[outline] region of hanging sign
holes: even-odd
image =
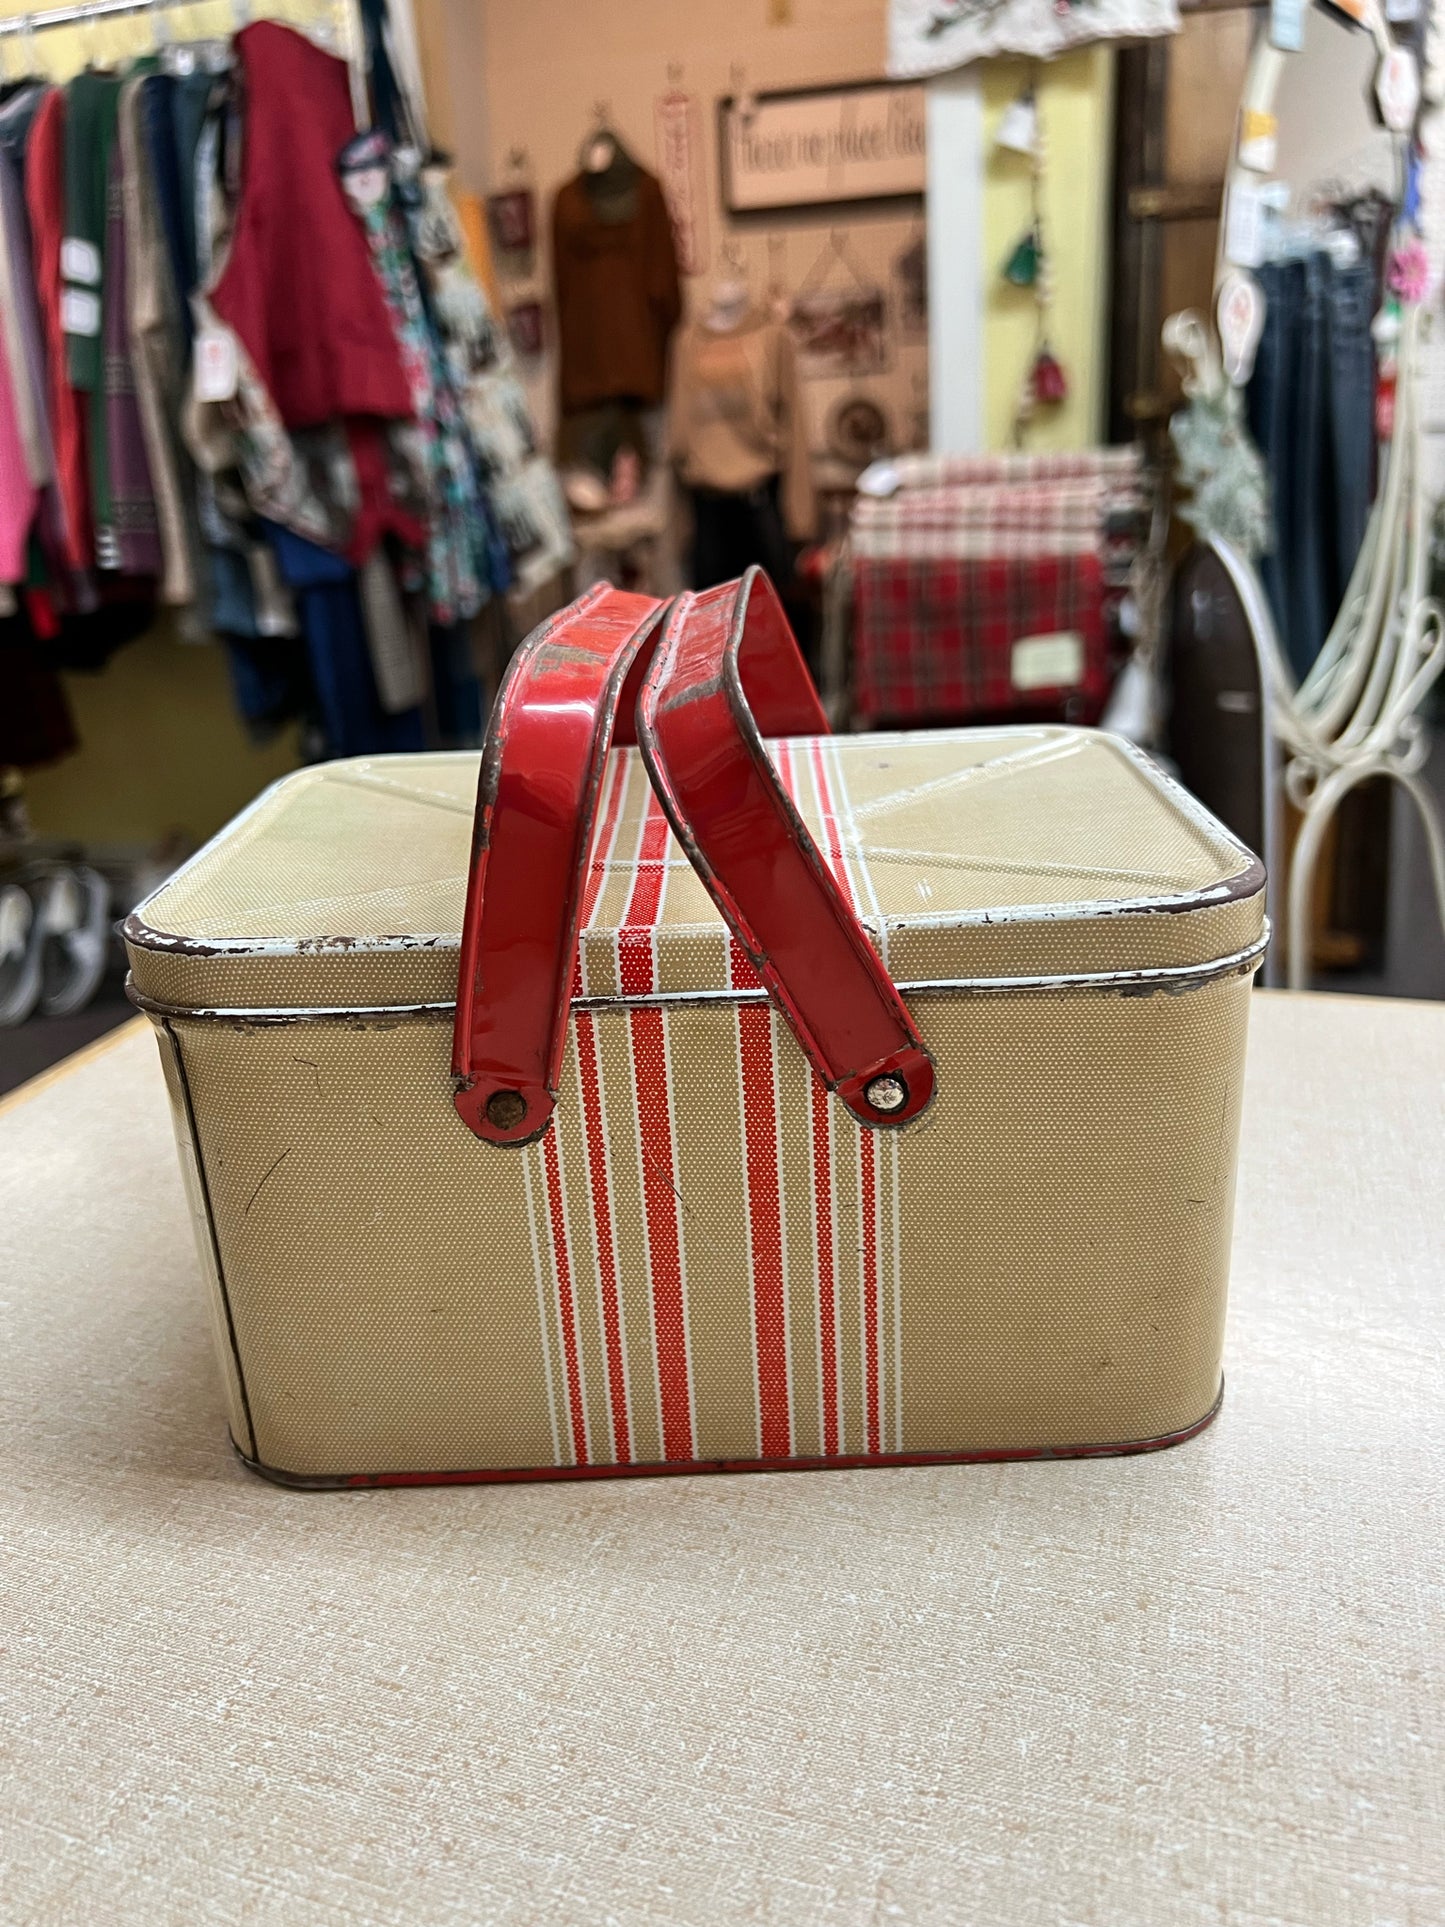
[[[719,102],[724,207],[733,214],[921,195],[926,185],[925,89],[920,83],[865,82],[853,85],[756,95]]]
[[[656,98],[654,113],[657,171],[671,218],[679,266],[684,275],[699,275],[707,271],[708,255],[703,179],[701,106],[696,96],[674,89]]]
[[[195,338],[193,361],[193,381],[196,398],[202,402],[222,402],[230,400],[237,393],[239,372],[236,337],[227,327],[205,326],[200,329]]]

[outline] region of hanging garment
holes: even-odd
[[[199,70],[174,79],[171,107],[171,131],[176,157],[181,263],[187,291],[204,284],[209,275],[210,241],[204,202],[208,187],[203,188],[202,138],[204,132],[227,87],[227,80]]]
[[[282,576],[295,595],[329,756],[335,757],[420,750],[425,746],[423,720],[420,707],[389,716],[380,704],[370,662],[356,573],[343,559],[276,526],[265,529]]]
[[[50,432],[43,339],[36,296],[30,232],[23,187],[25,144],[45,89],[37,86],[23,89],[0,108],[0,325],[9,359],[16,411],[30,478],[37,490],[45,490],[54,480],[54,458]]]
[[[691,586],[698,590],[719,586],[740,576],[753,566],[762,567],[777,586],[788,585],[795,570],[780,505],[779,477],[771,476],[745,491],[722,491],[697,487],[689,490],[693,527],[690,567]]]
[[[104,356],[102,382],[105,434],[99,446],[92,444],[92,492],[96,507],[97,546],[104,540],[112,564],[123,574],[156,576],[162,571],[162,558],[155,501],[130,349],[130,293],[124,212],[123,159],[118,139],[111,155],[102,294]]]
[[[120,82],[115,75],[86,71],[72,78],[65,89],[64,158],[64,242],[61,259],[65,288],[63,315],[67,341],[67,364],[71,385],[83,393],[96,394],[101,390],[103,361],[101,296],[112,151],[115,141]]]
[[[60,513],[61,562],[72,571],[81,572],[94,566],[94,547],[91,527],[86,425],[82,405],[68,378],[67,339],[63,325],[61,261],[65,218],[64,153],[66,98],[59,89],[49,92],[39,106],[27,146],[25,188],[34,257],[35,282],[47,353],[49,412]]]
[[[481,481],[507,552],[514,584],[527,592],[569,567],[575,554],[568,517],[555,468],[542,450],[525,393],[517,378],[511,343],[469,262],[461,224],[447,189],[448,170],[438,164],[422,168],[415,192],[404,199],[413,247],[454,388],[459,396],[478,459]]]
[[[358,572],[363,620],[371,665],[381,706],[390,715],[422,705],[427,694],[427,680],[392,562],[383,546],[376,546]]]
[[[481,744],[483,724],[481,688],[473,660],[470,625],[459,623],[448,625],[431,624],[428,637],[435,722],[436,747],[444,749],[475,748]]]
[[[123,174],[128,338],[136,399],[155,502],[156,527],[163,559],[159,595],[169,605],[188,605],[197,598],[204,568],[194,507],[196,477],[178,429],[185,388],[183,338],[179,315],[182,301],[173,278],[146,130],[151,102],[164,92],[169,77],[154,75],[131,80],[122,89],[119,112],[119,140]]]
[[[410,96],[394,62],[395,29],[394,16],[402,10],[390,0],[358,0],[375,125],[395,146],[406,145],[420,152],[428,145],[420,95]]]
[[[47,646],[38,642],[28,617],[21,611],[0,620],[0,765],[29,769],[57,761],[79,747],[72,716],[60,679],[49,661]]]
[[[390,536],[396,543],[404,586],[409,590],[425,588],[428,523],[432,497],[429,482],[421,469],[416,439],[409,426],[352,418],[345,426],[345,445],[351,472],[353,509],[349,534],[332,546],[342,547],[353,566],[361,567],[384,539]]]
[[[102,669],[118,651],[146,634],[154,626],[155,608],[152,583],[146,578],[109,574],[83,583],[83,593],[60,616],[46,645],[48,659],[55,667],[89,673]],[[32,611],[38,598],[31,596]]]
[[[175,97],[179,79],[164,73],[148,77],[142,95],[141,131],[146,145],[151,183],[155,198],[154,217],[164,238],[171,278],[179,296],[179,321],[188,364],[193,333],[189,299],[196,285],[195,256],[188,246],[187,228],[183,210],[191,168],[183,180],[176,140]]]
[[[407,418],[411,397],[386,304],[364,235],[348,207],[335,171],[335,157],[354,133],[345,65],[289,29],[262,20],[242,30],[234,42],[247,111],[241,189],[230,247],[210,295],[216,314],[236,332],[287,428],[303,427],[354,414]]]
[[[340,553],[358,569],[386,536],[394,539],[407,589],[423,586],[429,495],[417,482],[418,450],[396,451],[410,431],[402,424],[360,417],[307,430],[287,431],[239,340],[215,315],[202,295],[193,303],[202,328],[226,335],[235,355],[236,393],[224,402],[202,402],[190,391],[182,409],[182,427],[188,451],[200,470],[201,527],[208,543],[233,548],[244,546],[243,520],[252,515],[278,524],[307,541]],[[231,513],[223,511],[217,491],[229,496]]]
[[[816,510],[806,419],[792,339],[787,328],[760,309],[752,309],[731,329],[720,330],[695,322],[683,329],[675,348],[669,426],[670,451],[684,481],[692,488],[747,496],[773,477],[781,477],[780,504],[788,535],[801,542],[814,534]]]
[[[25,579],[28,543],[39,495],[30,475],[15,401],[7,345],[0,332],[0,584],[18,585]]]
[[[1341,605],[1367,528],[1376,486],[1375,396],[1376,357],[1371,324],[1379,303],[1380,281],[1375,262],[1368,257],[1350,266],[1335,266],[1328,320],[1330,398],[1328,416],[1331,479],[1334,497],[1333,539],[1328,545],[1328,595],[1333,609]]]
[[[432,495],[427,530],[427,596],[433,620],[446,624],[473,616],[492,591],[487,519],[478,481],[474,455],[438,339],[425,310],[403,216],[395,198],[389,173],[390,147],[381,133],[356,136],[342,151],[339,164],[347,197],[364,231],[387,304],[408,386],[420,469],[428,481]]]
[[[299,718],[314,719],[315,699],[306,652],[290,640],[222,635],[237,710],[254,741],[267,742],[281,729]]]
[[[610,200],[590,176],[577,175],[557,191],[552,217],[554,295],[559,339],[559,395],[563,414],[618,398],[658,404],[665,396],[668,345],[681,313],[681,295],[673,231],[662,190],[656,178],[619,153],[630,173],[630,201],[624,193]]]
[[[376,122],[394,143],[405,142],[424,152],[430,144],[427,131],[420,47],[410,0],[360,0]]]
[[[1246,399],[1249,426],[1269,473],[1273,543],[1260,562],[1261,577],[1288,658],[1298,679],[1308,674],[1338,611],[1368,523],[1374,460],[1375,355],[1369,327],[1379,297],[1373,264],[1366,258],[1342,269],[1318,249],[1302,258],[1265,262],[1258,270],[1267,314]]]

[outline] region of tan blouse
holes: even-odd
[[[792,339],[785,326],[763,311],[754,308],[731,330],[719,331],[700,321],[687,325],[674,346],[669,431],[670,450],[681,477],[690,486],[744,494],[775,475],[781,476],[781,504],[788,535],[806,541],[815,531],[816,505],[809,453],[807,421]]]

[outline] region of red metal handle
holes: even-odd
[[[654,638],[666,604],[599,586],[529,636],[516,652],[496,700],[482,762],[460,956],[453,1053],[457,1114],[479,1138],[497,1145],[525,1145],[543,1134],[554,1111],[568,1020],[580,913],[599,793],[620,697],[630,669]]]
[[[777,595],[761,571],[753,569],[739,582],[704,594],[679,596],[667,619],[639,700],[638,738],[654,787],[680,843],[819,1075],[861,1123],[896,1127],[917,1118],[933,1096],[935,1068],[903,1001],[772,767],[744,690],[758,680],[768,687],[789,657],[806,676]],[[808,733],[827,733],[820,710]]]

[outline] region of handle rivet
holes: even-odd
[[[907,1100],[907,1086],[901,1078],[890,1074],[874,1078],[865,1088],[865,1098],[872,1109],[884,1113],[892,1113],[903,1107]]]
[[[511,1130],[521,1123],[527,1112],[527,1103],[521,1093],[514,1090],[498,1090],[488,1098],[485,1109],[488,1121],[495,1128],[501,1130]]]

